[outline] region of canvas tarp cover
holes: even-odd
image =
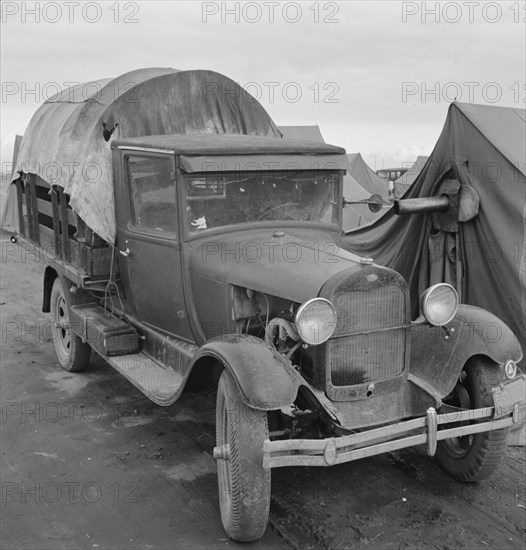
[[[14,172],[35,173],[49,183],[63,187],[70,196],[70,204],[90,228],[111,244],[115,239],[115,222],[111,151],[110,142],[117,138],[184,133],[218,133],[249,134],[277,137],[282,135],[261,105],[232,80],[215,72],[198,70],[182,71],[166,68],[139,69],[114,79],[106,79],[69,88],[49,99],[36,111],[24,135]],[[108,131],[114,130],[108,142],[103,135],[103,122]]]
[[[526,185],[526,111],[513,108],[455,103],[450,106],[444,128],[428,162],[404,198],[431,197],[444,179],[456,178],[462,186],[471,185],[480,198],[479,214],[473,219],[463,223],[459,221],[460,253],[463,273],[461,293],[462,302],[487,309],[505,321],[518,337],[522,347],[526,351],[526,255],[525,251]],[[377,263],[393,268],[402,274],[409,283],[414,318],[418,313],[418,296],[427,286],[440,281],[440,272],[445,277],[450,266],[451,241],[434,237],[442,247],[433,248],[433,241],[429,234],[432,216],[428,214],[415,214],[408,216],[396,216],[392,210],[371,226],[348,233],[344,238],[346,245],[355,253],[372,256]],[[499,337],[492,334],[489,326],[488,338]]]

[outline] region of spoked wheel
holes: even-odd
[[[237,541],[251,541],[259,539],[264,533],[268,521],[270,502],[270,470],[263,469],[263,441],[268,438],[267,412],[251,409],[242,402],[234,380],[228,371],[224,370],[219,381],[216,408],[216,438],[217,444],[214,454],[217,462],[220,508],[223,525],[228,536]]]
[[[438,442],[436,457],[441,467],[456,480],[468,482],[482,480],[491,476],[498,468],[505,454],[509,427],[498,430],[447,439]],[[491,388],[496,386],[503,381],[504,377],[498,366],[486,358],[477,357],[468,360],[461,377],[447,403],[457,407],[472,409],[494,406]]]
[[[71,330],[69,314],[70,302],[62,281],[58,276],[54,281],[51,294],[51,300],[52,332],[54,345],[57,357],[61,366],[66,370],[72,372],[76,372],[85,369],[89,362],[91,351],[91,346],[87,343],[83,343],[80,337]]]

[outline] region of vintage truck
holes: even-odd
[[[420,315],[412,320],[408,286],[399,274],[349,250],[341,228],[343,175],[348,164],[344,149],[326,144],[283,139],[259,104],[242,95],[231,80],[208,71],[139,71],[100,84],[96,101],[78,88],[46,102],[31,121],[19,154],[15,184],[18,190],[19,242],[37,249],[47,262],[43,280],[43,311],[51,313],[55,351],[62,368],[74,372],[86,368],[94,351],[153,401],[162,407],[174,404],[186,386],[217,389],[215,458],[217,462],[221,517],[228,536],[239,541],[257,540],[265,531],[269,513],[272,468],[291,466],[329,466],[421,444],[455,480],[471,482],[491,476],[505,454],[508,428],[524,420],[525,377],[516,365],[523,353],[508,327],[488,311],[460,304],[454,286],[438,283],[421,294]],[[447,195],[423,201],[422,210],[449,210]],[[482,330],[487,322],[499,328],[500,338],[489,341]],[[76,158],[79,162],[65,178],[56,172]],[[87,176],[87,163],[95,160],[99,177]],[[42,168],[47,158],[54,167],[54,179]],[[225,85],[238,96],[218,97]],[[118,97],[110,97],[108,86],[120,87]]]

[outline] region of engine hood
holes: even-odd
[[[335,240],[335,235],[327,232],[292,228],[277,230],[267,228],[240,231],[194,240],[186,245],[190,272],[215,281],[241,286],[297,302],[303,302],[318,295],[320,290],[326,281],[336,274],[344,270],[358,270],[362,268],[360,257],[339,247]]]

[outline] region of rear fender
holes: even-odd
[[[46,313],[50,313],[50,302],[51,292],[55,278],[59,277],[57,273],[51,266],[47,266],[45,271],[43,283],[43,300],[42,311]]]
[[[508,326],[492,313],[474,306],[460,305],[454,319],[445,327],[437,327],[424,323],[414,324],[411,329],[411,353],[410,374],[430,386],[442,399],[452,391],[467,360],[471,357],[477,355],[487,356],[496,363],[502,366],[509,360],[520,361],[522,357],[522,351],[518,340]]]
[[[191,368],[201,361],[213,359],[220,362],[233,376],[243,401],[249,407],[260,410],[276,410],[294,402],[302,379],[286,358],[268,346],[264,342],[257,338],[245,335],[226,335],[219,339],[211,340],[201,347],[192,360]]]
[[[94,298],[85,290],[81,288],[56,271],[53,267],[49,266],[45,269],[43,284],[43,302],[42,311],[48,314],[51,310],[50,307],[51,293],[54,282],[56,278],[60,278],[66,292],[66,298],[68,302],[68,305],[77,305],[94,302]]]

